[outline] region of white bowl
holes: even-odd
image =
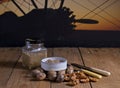
[[[47,71],[52,71],[50,70],[55,71],[65,70],[67,67],[67,60],[65,58],[61,57],[47,57],[49,58],[45,58],[41,60],[41,68],[42,68]],[[59,60],[61,62],[55,63],[50,63],[46,62],[49,60]]]

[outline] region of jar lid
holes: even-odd
[[[37,40],[27,39],[26,39],[25,43],[26,41],[26,45],[22,48],[23,52],[27,52],[25,51],[30,52],[37,52],[41,50],[42,48],[43,50],[43,46],[44,44]]]

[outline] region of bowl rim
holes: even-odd
[[[65,58],[61,57],[45,57],[47,58],[43,58],[41,61],[41,63],[47,64],[51,64],[49,65],[54,64],[58,64],[67,62],[67,60]],[[51,60],[57,60],[55,59],[59,60],[63,60],[59,63],[47,63],[46,61],[50,59]]]
[[[65,70],[67,67],[67,60],[65,58],[61,57],[46,57],[48,58],[43,58],[41,61],[41,66],[44,70],[49,71],[51,70],[56,71]],[[62,60],[64,61],[60,61],[59,63],[51,63],[45,62],[50,59],[55,60]]]

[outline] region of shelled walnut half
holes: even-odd
[[[74,86],[80,83],[94,82],[97,82],[99,79],[92,77],[91,77],[87,75],[83,72],[81,71],[76,71],[78,72],[74,72],[70,74],[65,74],[64,76],[64,80],[68,82],[69,82],[68,85],[73,86]]]

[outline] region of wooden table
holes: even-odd
[[[61,48],[48,48],[48,56],[57,56],[64,57],[68,60],[68,64],[72,62],[87,66],[94,67],[106,70],[111,72],[111,76],[107,77],[104,77],[97,82],[93,83],[94,82],[84,83],[80,83],[80,84],[73,87],[71,86],[66,85],[66,82],[58,83],[46,81],[34,81],[30,79],[27,75],[29,71],[23,68],[21,62],[21,54],[22,56],[21,48],[0,48],[0,87],[3,88],[120,88],[120,48],[78,48],[74,47],[72,48],[68,47],[65,47]]]

